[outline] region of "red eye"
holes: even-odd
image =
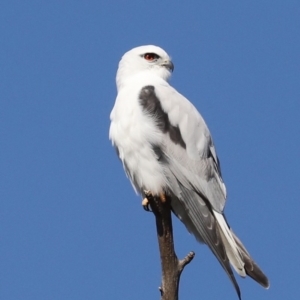
[[[144,54],[144,59],[149,60],[147,61],[152,61],[159,58],[159,56],[157,54],[153,53],[148,53]]]

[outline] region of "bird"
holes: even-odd
[[[117,93],[116,100],[110,115],[109,137],[123,165],[126,175],[130,180],[135,191],[143,197],[149,193],[162,198],[166,195],[171,198],[171,210],[180,219],[187,229],[199,242],[207,245],[215,256],[229,277],[240,300],[241,292],[231,267],[242,277],[249,276],[265,288],[269,288],[269,280],[252,258],[240,240],[235,234],[226,219],[224,212],[226,200],[226,189],[222,176],[220,164],[212,137],[207,125],[200,113],[192,103],[168,83],[174,69],[174,65],[169,55],[162,48],[152,45],[135,47],[124,54],[119,63],[116,77]]]

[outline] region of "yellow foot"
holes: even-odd
[[[152,193],[149,191],[145,190],[144,193],[145,197],[142,201],[142,205],[144,209],[144,210],[149,211],[151,211],[151,206],[148,199],[151,197],[154,197]],[[162,203],[165,203],[167,200],[166,194],[164,192],[160,192],[158,196],[158,197]]]
[[[148,211],[149,211],[149,202],[147,198],[144,198],[142,201],[142,205],[145,210]]]
[[[144,193],[145,197],[146,196],[142,201],[142,205],[145,211],[149,211],[147,212],[151,211],[149,202],[148,197],[152,197],[152,193],[149,191],[145,190]]]

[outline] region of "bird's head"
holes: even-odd
[[[132,76],[136,75],[141,72],[150,72],[164,79],[164,80],[168,80],[174,70],[174,66],[168,54],[164,50],[159,47],[151,45],[137,47],[125,53],[120,61],[116,79],[118,88],[119,88],[126,79]]]

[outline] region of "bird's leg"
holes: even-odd
[[[144,190],[144,194],[145,198],[142,201],[142,205],[144,209],[144,210],[148,212],[151,211],[150,206],[149,200],[148,199],[149,197],[153,197],[152,193],[150,191],[146,190]]]
[[[154,197],[152,193],[150,191],[146,190],[144,190],[144,195],[145,197],[142,201],[142,205],[145,211],[152,211],[151,208],[149,201],[149,198],[152,197],[152,198]],[[161,203],[165,203],[167,199],[166,194],[164,192],[160,192],[158,196],[159,200],[160,198]]]
[[[148,199],[145,197],[142,201],[142,205],[144,210],[148,212],[152,210],[150,210],[150,205]]]

